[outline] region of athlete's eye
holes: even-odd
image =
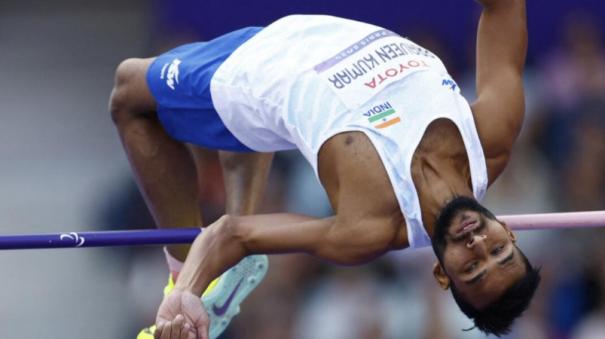
[[[468,263],[467,267],[466,267],[464,272],[466,273],[470,273],[474,271],[477,267],[478,266],[478,262],[476,261],[474,261],[469,264]]]
[[[492,255],[495,256],[499,254],[503,251],[504,247],[504,245],[498,245],[498,246],[494,248],[491,252]]]

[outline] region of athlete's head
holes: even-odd
[[[443,208],[436,222],[432,242],[438,261],[434,266],[434,276],[442,288],[450,288],[457,303],[463,312],[474,321],[475,326],[482,331],[500,336],[509,332],[513,321],[527,309],[540,280],[539,271],[531,266],[526,257],[515,244],[516,240],[514,233],[503,223],[497,220],[494,215],[474,199],[465,197],[457,197]]]

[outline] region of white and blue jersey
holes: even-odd
[[[429,51],[389,30],[374,25],[336,17],[316,15],[295,15],[283,18],[262,29],[249,28],[231,33],[206,43],[185,45],[158,57],[148,71],[148,84],[158,103],[158,114],[167,131],[177,139],[216,149],[244,151],[249,150],[266,152],[298,148],[317,173],[317,156],[323,143],[336,134],[349,131],[361,131],[370,139],[383,163],[406,221],[408,237],[412,248],[431,245],[422,222],[419,200],[411,175],[411,161],[416,148],[430,123],[439,118],[449,119],[456,124],[464,142],[469,160],[474,196],[481,200],[487,186],[487,173],[484,155],[470,108],[439,58]]]

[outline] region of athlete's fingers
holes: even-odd
[[[164,325],[162,330],[161,333],[161,337],[158,339],[172,339],[170,338],[171,332],[171,321],[167,321]]]
[[[209,321],[208,316],[205,311],[203,311],[202,316],[198,320],[193,323],[193,329],[197,334],[196,339],[209,339],[208,333],[209,331]]]
[[[186,320],[182,327],[180,339],[188,339],[192,338],[195,339],[195,336],[192,330],[192,328],[191,326]],[[193,338],[192,336],[193,333]]]
[[[209,339],[208,334],[208,326],[204,324],[204,325],[197,326],[194,328],[194,332],[196,333],[195,339]]]
[[[179,314],[175,318],[172,322],[171,329],[171,334],[170,338],[173,339],[181,339],[181,332],[184,320],[183,316]]]
[[[209,339],[208,334],[208,324],[206,323],[203,324],[196,327],[197,337],[195,338],[200,339]]]
[[[154,339],[161,339],[161,335],[163,331],[164,327],[164,323],[158,323],[155,330],[153,334],[154,335]]]

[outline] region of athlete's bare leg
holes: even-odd
[[[219,151],[219,156],[222,167],[226,193],[226,210],[228,214],[242,215],[255,213],[262,202],[263,195],[265,188],[268,175],[273,157],[273,153],[243,153],[223,151]]]
[[[156,225],[161,228],[203,226],[198,197],[197,173],[204,173],[204,149],[194,146],[186,145],[171,138],[164,130],[159,121],[155,112],[156,104],[147,86],[146,77],[147,68],[154,59],[128,59],[120,64],[116,72],[116,80],[110,101],[111,113],[132,167],[139,187],[154,218]],[[227,197],[226,210],[228,214],[252,214],[260,205],[273,154],[253,153],[241,153],[221,151],[219,157],[222,165]],[[169,253],[178,260],[185,261],[189,245],[174,245],[168,247]]]
[[[202,225],[198,199],[196,167],[190,152],[184,144],[173,139],[167,134],[161,125],[155,112],[156,104],[147,86],[146,79],[146,72],[153,59],[127,59],[117,67],[114,88],[111,95],[110,104],[111,113],[134,173],[136,181],[157,226],[161,228],[176,227],[193,227]],[[168,250],[177,259],[184,260],[189,246],[169,246]]]
[[[189,147],[194,157],[196,163],[198,176],[204,178],[207,171],[207,167],[211,161],[210,159],[218,155],[220,161],[226,194],[226,204],[225,208],[226,214],[233,215],[243,215],[256,213],[262,202],[264,191],[267,179],[274,153],[215,151],[189,144]]]

